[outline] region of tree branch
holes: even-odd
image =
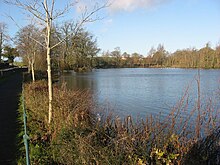
[[[82,18],[80,22],[77,24],[76,25],[73,32],[69,34],[62,40],[56,44],[51,47],[51,49],[52,49],[59,45],[63,42],[65,41],[65,39],[71,35],[73,35],[75,33],[76,36],[78,32],[84,23],[88,22],[92,22],[98,20],[98,17],[97,19],[93,19],[91,18],[94,14],[103,9],[109,6],[109,4],[107,1],[104,5],[100,6],[96,5],[92,11],[89,14],[87,10],[82,14]]]
[[[50,15],[48,7],[47,0],[44,0],[44,3],[42,2],[43,7],[46,13],[46,18],[45,19],[48,24],[50,21],[51,18],[52,20],[52,15]]]
[[[32,14],[38,19],[40,19],[40,20],[45,22],[45,19],[44,21],[43,16],[44,14],[40,12],[36,6],[37,4],[39,5],[36,0],[35,3],[31,5],[32,4],[25,4],[23,3],[19,0],[11,1],[13,0],[5,0],[3,1],[7,4],[16,6],[27,11],[28,11]]]
[[[17,22],[12,18],[14,17],[8,16],[15,24],[19,29],[20,30],[23,28],[21,27],[17,24]],[[45,48],[45,44],[44,46],[43,44],[32,37],[30,36],[31,39],[37,43]],[[12,38],[11,40],[13,41]]]

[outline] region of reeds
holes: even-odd
[[[219,162],[219,144],[220,137],[219,128],[220,122],[218,117],[219,109],[213,109],[212,100],[208,100],[200,109],[199,114],[197,110],[197,103],[195,103],[195,107],[189,110],[188,101],[188,90],[177,104],[171,111],[167,117],[149,115],[145,120],[133,120],[132,116],[128,116],[123,119],[109,115],[103,113],[101,117],[96,114],[101,111],[97,107],[89,91],[73,91],[66,89],[65,84],[61,87],[53,87],[54,96],[54,100],[53,104],[54,110],[52,123],[49,127],[47,120],[47,84],[43,81],[37,81],[37,82],[25,85],[25,99],[28,110],[28,127],[30,136],[31,150],[31,158],[32,164],[95,164],[99,165],[112,164],[137,165],[152,164],[173,164],[208,163],[214,164]]]

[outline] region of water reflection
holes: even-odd
[[[145,116],[150,113],[153,114],[157,114],[162,111],[164,115],[168,114],[172,108],[182,97],[188,87],[189,87],[189,108],[193,107],[197,98],[197,85],[196,81],[197,73],[197,69],[100,69],[87,73],[64,73],[61,78],[61,82],[66,82],[69,89],[90,89],[93,93],[95,98],[100,105],[108,102],[119,115],[134,115]],[[220,70],[201,70],[201,93],[203,102],[210,97],[215,97],[214,93],[218,90],[220,77]]]

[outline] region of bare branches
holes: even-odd
[[[109,7],[110,4],[107,2],[105,3],[104,4],[100,6],[97,3],[94,7],[93,10],[89,12],[87,8],[85,9],[84,14],[83,12],[80,20],[77,24],[76,24],[74,29],[73,32],[73,33],[71,33],[65,37],[69,37],[71,34],[72,36],[74,32],[76,36],[79,30],[80,30],[83,25],[84,24],[89,22],[93,22],[101,19],[97,17],[95,18],[93,17],[96,13],[105,8]],[[51,49],[55,48],[56,47],[61,44],[61,43],[65,41],[65,38],[59,42],[51,47]]]
[[[50,15],[52,16],[53,15],[54,7],[54,2],[55,4],[54,0],[52,0],[51,10]]]
[[[29,2],[24,3],[19,0],[5,0],[3,1],[7,4],[16,6],[24,10],[29,12],[38,19],[45,22],[44,15],[39,9],[40,5],[38,1],[36,0],[32,1],[32,3],[27,3]]]
[[[5,32],[7,28],[7,24],[3,22],[0,22],[0,33],[1,33]]]
[[[30,39],[31,39],[37,43],[45,48],[46,46],[39,41],[34,38],[30,36],[29,35]],[[15,24],[19,29],[20,30],[23,28],[17,24],[17,22],[12,18],[14,17],[12,17],[8,15],[8,16]],[[11,40],[12,40],[12,39],[11,38]]]
[[[13,38],[8,35],[7,32],[7,24],[3,23],[5,22],[0,22],[0,52],[2,50],[3,42],[8,41],[12,41],[13,43]]]
[[[48,0],[44,0],[43,2],[38,0],[33,0],[30,2],[23,2],[20,0],[4,0],[5,3],[12,5],[14,5],[26,11],[27,11],[37,19],[42,22],[51,24],[50,26],[52,26],[52,21],[58,18],[63,15],[70,10],[71,7],[75,6],[78,2],[77,0],[73,2],[66,5],[64,9],[60,10],[55,10],[55,0],[52,0],[49,8]],[[94,15],[103,9],[109,7],[110,3],[107,2],[100,6],[97,2],[91,11],[88,10],[88,8],[85,8],[84,12],[82,13],[80,18],[73,31],[74,32],[72,33],[77,34],[80,29],[85,23],[92,22],[103,19],[96,16],[98,15],[94,16]],[[64,38],[50,48],[52,49],[57,46],[66,40]],[[19,26],[12,17],[10,17],[19,29],[22,29]],[[69,34],[70,35],[65,37],[68,37],[74,34]],[[43,46],[43,45],[36,41],[38,43]]]
[[[43,23],[44,24],[45,36],[45,40],[46,46],[45,46],[40,42],[30,36],[34,41],[45,47],[46,47],[47,55],[47,61],[48,83],[48,90],[49,96],[48,94],[49,104],[48,123],[50,124],[52,120],[52,100],[53,96],[52,85],[51,62],[51,50],[59,45],[67,39],[72,33],[68,36],[61,40],[52,46],[51,47],[51,42],[53,26],[53,20],[54,20],[63,15],[69,10],[71,6],[76,4],[77,2],[76,0],[74,4],[69,4],[62,10],[55,10],[55,0],[32,0],[32,3],[28,3],[27,1],[17,0],[4,0],[5,3],[11,4],[21,8],[31,14],[37,19]],[[94,18],[93,17],[97,12],[104,8],[108,7],[107,3],[101,6],[97,4],[95,5],[93,10],[89,13],[87,9],[82,15],[81,19],[76,25],[74,29],[73,33],[77,34],[83,24],[87,22],[92,22],[98,20],[98,17]]]
[[[91,17],[94,15],[99,11],[105,8],[109,7],[110,4],[107,2],[105,3],[101,6],[100,7],[98,3],[96,3],[91,11],[92,12],[89,12],[87,7],[85,7],[85,10],[83,14],[82,12],[81,20],[85,22],[82,23],[88,22],[92,22],[103,19],[101,18],[96,16],[96,18]]]
[[[50,15],[49,8],[48,7],[47,0],[44,0],[44,3],[42,2],[43,7],[46,14],[45,21],[46,19],[45,23],[46,21],[47,29],[50,28],[51,28],[52,20],[52,15]],[[51,12],[52,13],[53,13],[52,9]]]

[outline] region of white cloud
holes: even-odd
[[[87,8],[93,8],[95,4],[99,4],[100,5],[106,3],[104,2],[108,2],[111,4],[109,8],[108,8],[111,12],[124,11],[132,11],[136,9],[142,8],[147,9],[160,5],[172,0],[79,0],[76,6],[76,11],[79,13],[83,12]],[[189,0],[191,1],[193,0]]]
[[[157,6],[166,2],[170,0],[113,0],[111,7],[110,5],[110,9],[113,13],[114,12],[122,10],[127,11],[132,11],[139,8],[149,8]]]

